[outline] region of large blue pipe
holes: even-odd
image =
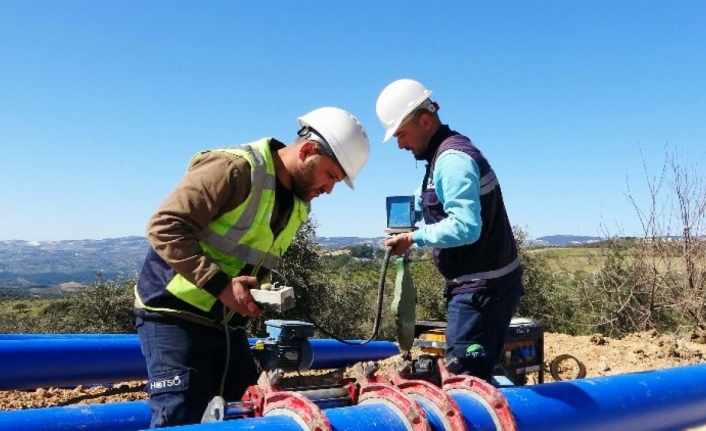
[[[389,431],[409,431],[407,424],[395,413],[383,403],[367,403],[369,404],[335,408],[324,410],[325,416],[329,421],[333,430],[340,431],[367,431],[374,429]],[[288,416],[280,415],[271,415],[258,418],[238,419],[221,422],[214,422],[178,427],[178,431],[250,431],[254,430],[289,431],[303,431],[304,429],[296,420]]]
[[[95,338],[67,338],[57,339],[47,338],[0,342],[0,382],[0,390],[21,389],[31,389],[43,387],[59,387],[93,383],[134,381],[146,379],[146,365],[136,337],[112,337],[103,339]]]
[[[40,431],[74,431],[78,429],[85,431],[125,431],[145,429],[149,428],[151,413],[147,401],[135,401],[90,405],[77,405],[65,407],[58,407],[40,408],[0,412],[0,429],[5,430]]]
[[[102,337],[71,334],[63,337],[56,337],[52,334],[43,334],[47,336],[30,336],[0,341],[0,390],[31,389],[42,387],[59,387],[83,384],[140,380],[147,379],[146,365],[136,335],[117,335]],[[384,359],[399,353],[397,344],[386,341],[374,341],[364,345],[353,346],[340,343],[334,340],[318,339],[309,339],[312,355],[310,369],[336,368],[346,366],[358,362]],[[254,344],[257,339],[252,337],[249,343]]]
[[[549,425],[557,429],[616,431],[635,430],[650,431],[682,429],[699,424],[706,424],[706,364],[604,377],[600,377],[519,388],[510,388],[502,390],[517,420],[519,428],[525,431],[546,430]]]
[[[706,364],[652,371],[512,388],[500,389],[516,422],[518,431],[560,430],[569,429],[573,431],[622,431],[629,430],[656,431],[679,430],[706,423]],[[134,402],[84,406],[47,408],[0,413],[0,429],[21,429],[27,431],[67,431],[80,428],[86,431],[121,429],[127,431],[146,429],[150,414],[145,401]],[[383,403],[369,403],[361,405],[323,410],[335,431],[349,431],[375,429],[406,430],[407,426],[399,415]],[[182,427],[196,431],[241,430],[301,430],[294,420],[288,417],[268,416],[263,418],[241,419]],[[450,395],[458,404],[469,429],[476,431],[493,431],[497,429],[488,407],[479,399],[456,390]],[[426,411],[431,430],[442,430],[441,421],[431,407],[422,402],[421,406]],[[97,424],[96,418],[107,421],[104,425]]]
[[[419,398],[415,398],[415,400],[421,407],[424,411],[427,417],[428,422],[432,431],[447,431],[445,424],[444,419],[441,415],[438,409],[432,404],[426,400]]]
[[[400,353],[399,348],[396,343],[384,341],[374,341],[364,345],[356,344],[345,344],[336,340],[328,339],[309,339],[313,353],[313,359],[308,369],[323,369],[336,368],[354,364],[359,362],[374,361],[388,358]],[[351,343],[360,343],[360,340],[355,340]]]
[[[501,429],[498,425],[489,407],[486,403],[467,395],[462,395],[454,392],[451,396],[458,405],[463,414],[464,420],[468,429],[476,431],[495,431]],[[548,428],[543,431],[551,430],[555,428]],[[558,430],[562,428],[556,428]]]
[[[138,337],[134,334],[75,334],[53,334],[49,333],[33,334],[5,333],[0,334],[0,341],[24,341],[36,339],[60,339],[83,338],[133,338]]]
[[[62,407],[56,407],[0,412],[0,429],[31,431],[73,431],[77,429],[84,431],[135,431],[148,429],[151,415],[147,400],[130,402]],[[407,431],[408,427],[392,410],[382,403],[367,403],[369,404],[340,408],[325,409],[325,414],[334,429],[340,431],[369,430],[373,428],[390,431]],[[178,427],[179,431],[244,430],[302,431],[302,427],[293,419],[288,416],[270,416],[246,419],[236,419],[223,422],[217,422]]]
[[[500,393],[504,396],[520,431],[570,430],[575,431],[624,431],[629,430],[652,431],[680,430],[697,425],[706,424],[706,364],[625,374],[519,387],[500,389]],[[486,405],[478,399],[456,392],[450,395],[459,405],[468,424],[476,431],[495,431],[496,427]]]

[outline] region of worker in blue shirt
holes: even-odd
[[[415,212],[424,223],[417,231],[398,234],[387,239],[386,246],[391,246],[395,255],[404,254],[413,244],[432,247],[435,265],[446,281],[447,316],[445,365],[451,373],[471,375],[489,380],[501,352],[510,323],[524,290],[521,279],[522,270],[512,229],[506,211],[498,179],[487,160],[468,138],[450,129],[448,125],[442,124],[438,114],[439,105],[430,99],[432,92],[415,80],[401,79],[388,85],[380,94],[376,106],[377,115],[385,130],[384,142],[395,136],[400,149],[411,151],[416,160],[427,162],[424,178],[415,195]]]

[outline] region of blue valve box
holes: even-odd
[[[282,341],[294,339],[299,339],[304,340],[313,337],[315,329],[313,323],[291,320],[266,320],[265,323],[269,337],[278,341]]]

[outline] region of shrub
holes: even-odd
[[[136,279],[127,279],[115,281],[103,280],[102,275],[97,274],[93,283],[77,293],[71,294],[50,303],[45,310],[45,332],[68,333],[134,333],[133,290]]]

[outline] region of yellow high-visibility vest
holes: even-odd
[[[270,226],[275,199],[276,175],[270,146],[271,138],[266,138],[255,142],[236,147],[204,151],[196,154],[191,163],[209,151],[218,151],[246,159],[251,167],[251,190],[245,201],[235,208],[212,221],[207,228],[197,234],[201,246],[205,254],[217,262],[223,272],[236,277],[244,267],[249,264],[257,270],[261,268],[272,270],[276,268],[299,228],[308,219],[310,204],[294,197],[294,204],[291,215],[284,229],[275,235]],[[208,292],[196,286],[177,273],[164,288],[166,296],[174,296],[207,314],[218,300]],[[163,302],[158,299],[144,303],[136,290],[136,306],[151,311],[182,313],[186,311],[155,304]]]

